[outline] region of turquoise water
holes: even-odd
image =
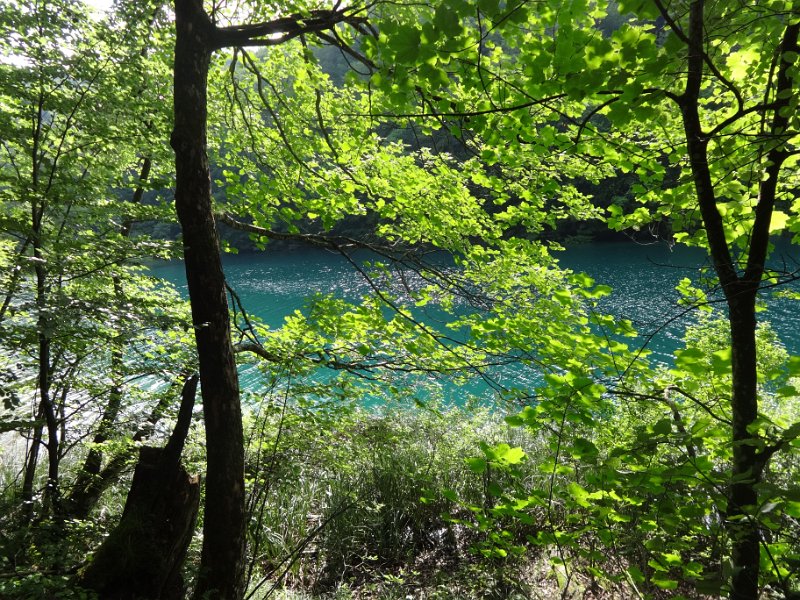
[[[642,338],[638,343],[645,344],[654,352],[656,358],[666,362],[671,360],[672,353],[679,345],[686,326],[696,321],[696,315],[678,304],[679,294],[674,288],[682,278],[689,277],[697,287],[703,287],[701,280],[709,277],[710,264],[704,252],[695,248],[677,247],[669,248],[666,244],[642,245],[631,243],[611,243],[607,244],[590,244],[569,249],[563,253],[562,264],[569,268],[587,273],[598,282],[612,286],[613,292],[602,304],[607,313],[632,320]],[[763,296],[769,309],[761,316],[768,319],[791,354],[800,354],[800,312],[796,301],[776,297],[774,293],[765,292]],[[782,243],[777,245],[770,262],[773,268],[797,269],[800,248]],[[724,315],[725,306],[721,292],[713,289],[706,289],[708,300],[714,302],[715,310]],[[780,287],[775,290],[800,290],[797,282]]]
[[[586,273],[599,282],[613,287],[613,293],[602,301],[601,309],[620,318],[631,319],[642,337],[627,343],[648,346],[656,360],[669,363],[673,351],[677,348],[685,328],[695,317],[678,304],[679,295],[674,288],[683,277],[698,280],[707,264],[704,252],[680,247],[671,249],[664,245],[640,245],[632,243],[606,243],[577,246],[558,255],[563,266]],[[331,292],[353,300],[369,289],[359,273],[340,255],[316,249],[274,251],[257,254],[225,255],[224,261],[228,282],[236,291],[248,311],[259,317],[272,327],[280,326],[284,318],[303,305],[307,297],[318,292]],[[800,355],[800,312],[791,300],[770,299],[768,316],[789,352]],[[182,262],[153,266],[153,274],[172,282],[185,291],[185,279]],[[776,250],[774,264],[798,264],[799,249],[787,245]]]
[[[286,316],[303,306],[305,298],[319,292],[332,292],[347,297],[356,297],[367,290],[366,285],[348,262],[338,254],[316,249],[304,249],[248,254],[224,255],[223,259],[227,282],[236,292],[249,312],[259,317],[271,327],[279,327]],[[186,287],[183,263],[177,261],[152,267],[153,274],[170,281],[185,293]]]

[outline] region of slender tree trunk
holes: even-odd
[[[688,47],[686,87],[680,101],[691,170],[712,262],[728,303],[732,350],[732,391],[731,404],[733,457],[732,476],[729,497],[727,528],[732,540],[732,562],[734,573],[731,582],[731,600],[757,600],[759,571],[759,529],[757,520],[747,517],[757,502],[758,473],[755,447],[747,442],[753,437],[747,427],[756,420],[758,408],[755,298],[763,269],[763,256],[761,262],[762,271],[756,274],[754,281],[743,280],[737,271],[725,235],[724,222],[716,204],[716,196],[708,160],[708,135],[703,131],[699,111],[699,105],[705,65],[704,1],[694,0],[689,10]]]
[[[203,8],[202,0],[175,0],[176,43],[174,69],[174,126],[171,143],[176,155],[176,207],[183,234],[185,265],[199,360],[206,433],[207,468],[203,550],[196,594],[198,599],[208,596],[235,600],[242,595],[245,529],[244,454],[238,380],[231,341],[229,315],[217,233],[212,210],[209,165],[206,151],[207,79],[211,53],[218,48],[248,45],[273,45],[304,33],[328,30],[343,22],[363,22],[363,17],[348,16],[338,3],[333,10],[311,11],[311,15],[295,15],[249,26],[216,28]],[[282,39],[270,38],[282,33]]]
[[[108,402],[101,418],[100,424],[93,440],[94,447],[90,449],[78,474],[69,496],[65,502],[65,510],[71,518],[85,519],[97,503],[103,491],[108,488],[113,481],[103,481],[100,475],[104,455],[96,446],[108,440],[113,433],[113,429],[122,406],[123,391],[123,349],[121,344],[115,344],[111,351],[110,371],[111,371],[112,386],[109,391]],[[139,174],[139,183],[130,201],[134,205],[141,203],[144,191],[144,185],[148,178],[151,169],[152,161],[150,157],[144,157]],[[115,274],[112,278],[115,299],[120,306],[125,302],[124,291],[120,277]],[[120,233],[125,238],[129,237],[132,225],[131,219],[126,217],[122,225]],[[118,469],[107,473],[116,476],[122,471]]]
[[[106,465],[93,477],[83,480],[84,484],[74,486],[65,502],[69,518],[85,519],[107,489],[116,482],[128,467],[135,452],[135,446],[131,445],[128,449],[116,453],[108,460]],[[154,408],[146,421],[140,425],[131,440],[135,444],[149,439],[155,427],[172,401],[172,394],[165,393]]]
[[[789,123],[786,109],[793,94],[793,83],[787,73],[791,65],[787,58],[780,59],[775,82],[774,116],[769,129],[775,140],[766,152],[746,268],[741,274],[734,262],[725,235],[723,220],[719,210],[708,161],[709,136],[702,128],[699,110],[706,58],[704,17],[705,3],[701,0],[694,0],[689,7],[688,47],[686,87],[679,99],[693,180],[713,265],[727,300],[732,352],[732,385],[731,408],[733,459],[727,518],[727,528],[732,544],[731,560],[733,568],[730,593],[731,600],[757,600],[759,595],[760,553],[761,534],[758,520],[754,512],[758,502],[758,488],[768,456],[758,451],[749,428],[758,417],[758,391],[755,305],[768,251],[770,221],[774,210],[780,168],[787,156],[781,136]],[[787,25],[778,54],[784,58],[797,51],[800,23]]]
[[[49,330],[47,273],[46,260],[42,251],[42,224],[45,205],[34,200],[31,205],[31,214],[33,257],[35,261],[35,300],[37,311],[37,337],[38,341],[37,356],[39,407],[37,413],[37,419],[43,419],[47,432],[48,474],[44,497],[45,507],[57,511],[59,507],[59,441],[58,422],[53,401],[51,397],[51,342]],[[31,447],[23,483],[23,501],[30,503],[33,497],[33,486],[40,448],[44,443],[42,425],[38,423],[34,428]],[[34,166],[33,177],[34,189],[38,184],[38,170]],[[26,513],[30,514],[31,503],[27,505]]]
[[[731,587],[731,600],[754,600],[758,599],[760,559],[760,536],[759,525],[754,513],[758,500],[757,485],[761,479],[761,470],[758,466],[756,447],[750,442],[754,436],[747,428],[757,419],[758,407],[755,297],[757,290],[736,286],[728,294],[732,355],[732,394],[731,403],[733,450],[732,481],[729,494],[728,529],[733,541],[732,560],[734,571]]]
[[[176,0],[176,40],[174,74],[174,127],[171,142],[176,158],[176,207],[183,234],[184,256],[199,362],[206,437],[207,463],[203,549],[195,596],[235,600],[243,595],[243,560],[245,536],[244,467],[243,437],[238,379],[230,335],[229,314],[218,240],[211,204],[210,174],[206,149],[207,79],[214,29],[199,0]]]
[[[51,342],[48,331],[49,321],[45,313],[46,309],[46,271],[38,261],[36,266],[38,323],[38,336],[39,340],[38,349],[38,390],[40,397],[40,411],[44,418],[47,431],[48,473],[44,497],[46,507],[57,513],[60,504],[59,497],[59,438],[58,421],[55,408],[51,394],[51,367],[50,350]],[[35,256],[40,257],[39,246],[35,245]]]
[[[47,333],[48,324],[44,311],[45,278],[46,274],[43,268],[37,264],[36,272],[37,284],[37,303],[39,310],[38,325],[38,388],[39,400],[36,418],[37,422],[32,431],[31,444],[24,473],[22,489],[22,500],[26,507],[24,511],[27,516],[31,515],[34,492],[35,475],[38,464],[38,457],[42,444],[47,448],[48,462],[48,472],[44,498],[46,507],[56,512],[60,509],[59,484],[59,468],[60,462],[58,420],[50,389],[51,385],[50,339]],[[47,442],[43,441],[45,427],[47,432]]]
[[[123,393],[121,379],[122,362],[123,358],[121,349],[113,348],[111,355],[111,362],[110,367],[114,381],[108,395],[108,402],[101,418],[100,424],[92,442],[95,446],[91,447],[76,478],[70,493],[65,499],[64,507],[66,512],[71,518],[82,519],[87,518],[99,499],[101,492],[109,486],[101,487],[99,479],[103,460],[103,452],[96,446],[108,440],[111,435],[122,405]]]
[[[732,394],[733,466],[729,502],[729,528],[733,541],[732,561],[734,568],[731,591],[731,600],[757,600],[759,593],[760,551],[761,537],[760,525],[754,513],[758,503],[758,485],[762,479],[762,474],[771,454],[760,450],[751,442],[755,436],[748,428],[758,417],[758,391],[755,305],[767,258],[771,221],[777,196],[780,172],[787,155],[783,134],[789,123],[788,107],[793,95],[794,85],[789,73],[792,63],[789,56],[797,53],[800,22],[787,25],[778,50],[780,58],[774,83],[776,104],[769,130],[773,137],[765,154],[764,169],[760,183],[747,265],[737,284],[724,287],[728,304],[732,343]]]
[[[23,505],[23,514],[26,520],[32,516],[33,512],[33,507],[34,487],[36,470],[38,465],[38,456],[44,428],[43,416],[41,408],[41,404],[39,404],[36,414],[34,426],[31,433],[30,444],[26,460],[21,493],[21,497]]]

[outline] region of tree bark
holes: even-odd
[[[34,235],[33,248],[34,256],[37,260],[35,265],[38,346],[37,351],[38,387],[39,403],[37,413],[37,423],[33,429],[32,439],[23,480],[22,499],[25,504],[24,514],[28,517],[32,515],[35,477],[38,464],[38,454],[42,445],[46,446],[48,457],[47,481],[44,494],[44,512],[52,511],[57,514],[60,506],[59,489],[59,469],[60,463],[58,425],[55,407],[51,394],[51,342],[47,312],[47,275],[41,248],[41,234],[42,210],[34,204],[32,211],[32,219]],[[44,442],[43,433],[45,426],[47,433],[47,443]]]
[[[747,516],[757,502],[755,463],[755,447],[747,443],[752,437],[747,428],[756,419],[758,410],[755,300],[759,284],[749,285],[740,279],[726,240],[723,220],[716,203],[716,197],[708,161],[709,136],[703,131],[699,114],[699,103],[704,73],[705,50],[704,5],[703,0],[695,0],[690,7],[688,37],[687,77],[685,90],[680,99],[686,140],[693,180],[713,265],[727,300],[732,352],[732,395],[731,400],[733,463],[727,515],[727,528],[732,540],[732,564],[734,573],[731,582],[730,596],[732,600],[758,600],[759,556],[759,530],[757,521]]]
[[[183,234],[185,266],[199,361],[206,434],[207,466],[203,551],[195,596],[234,599],[242,596],[245,534],[244,452],[238,380],[230,334],[229,314],[217,232],[212,209],[206,133],[207,121],[207,78],[211,54],[214,50],[239,45],[273,46],[306,33],[328,30],[340,23],[363,23],[366,18],[338,4],[332,10],[313,10],[306,14],[294,14],[263,23],[219,28],[212,23],[200,0],[175,0],[176,40],[174,70],[174,126],[171,143],[176,155],[176,207]]]
[[[112,383],[105,409],[93,441],[94,446],[90,448],[73,485],[69,496],[64,503],[65,515],[77,519],[86,519],[99,500],[101,495],[116,478],[121,470],[115,472],[113,480],[104,480],[100,477],[103,458],[103,452],[95,446],[106,442],[111,436],[122,405],[124,389],[123,377],[124,361],[124,347],[115,341],[111,350],[110,368]],[[152,161],[150,157],[144,157],[139,175],[139,184],[132,195],[131,204],[137,205],[141,203],[144,192],[144,185],[149,177]],[[125,294],[119,275],[112,275],[112,282],[115,299],[120,306],[125,302]],[[133,220],[126,217],[121,227],[120,234],[125,238],[129,238]]]
[[[64,500],[64,513],[67,518],[80,519],[86,519],[99,500],[102,494],[117,481],[128,467],[135,450],[135,445],[149,438],[171,402],[172,398],[172,393],[164,393],[145,422],[139,424],[132,438],[132,444],[130,448],[119,451],[110,457],[106,465],[93,476],[89,477],[82,471],[69,494]],[[177,381],[170,389],[177,386]]]
[[[171,142],[176,158],[176,207],[183,234],[185,266],[198,354],[206,436],[207,466],[203,548],[195,596],[235,600],[243,595],[243,562],[245,536],[244,453],[238,378],[230,335],[229,314],[218,240],[211,202],[210,174],[206,148],[207,92],[207,75],[213,44],[214,28],[199,0],[175,0],[176,39],[174,73],[174,127]]]
[[[758,598],[760,562],[760,530],[758,522],[753,514],[758,501],[757,486],[761,479],[761,470],[758,466],[756,447],[751,442],[754,436],[747,427],[756,420],[758,412],[756,322],[755,304],[757,287],[738,285],[725,290],[728,301],[732,356],[732,390],[731,405],[733,452],[733,460],[728,512],[728,530],[733,542],[731,557],[734,571],[731,583],[731,600],[754,600]]]
[[[190,477],[180,463],[181,452],[189,429],[197,385],[197,376],[188,379],[183,388],[180,413],[174,430],[165,448],[142,447],[133,480],[120,523],[98,550],[92,563],[77,576],[77,584],[96,591],[102,600],[163,599],[183,599],[184,588],[180,570],[193,534],[200,498],[200,485],[198,476]]]
[[[781,114],[791,97],[792,83],[787,73],[789,62],[782,59],[776,75],[774,116],[770,129],[774,140],[765,157],[765,171],[760,186],[746,268],[742,274],[737,270],[727,241],[708,162],[709,135],[702,128],[699,111],[705,61],[705,3],[701,0],[694,0],[689,9],[688,47],[686,89],[679,98],[692,175],[713,264],[727,302],[732,354],[732,388],[731,405],[733,458],[727,517],[727,529],[732,541],[731,559],[733,570],[729,597],[733,600],[757,600],[759,595],[760,553],[761,534],[759,524],[754,512],[758,502],[758,486],[768,457],[758,451],[749,428],[758,418],[758,392],[756,331],[757,321],[755,306],[768,252],[769,227],[775,204],[779,172],[786,157],[781,138],[788,122]],[[799,23],[788,25],[779,50],[780,54],[797,51]]]

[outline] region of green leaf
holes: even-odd
[[[644,575],[640,569],[634,565],[627,568],[626,572],[630,578],[635,584],[640,585],[646,581]]]
[[[787,372],[790,377],[795,377],[800,376],[800,356],[790,356],[787,362]]]
[[[567,487],[570,494],[577,504],[583,508],[587,508],[591,506],[590,502],[588,500],[589,492],[582,487],[578,484],[572,481]]]
[[[673,590],[677,589],[679,581],[665,577],[659,574],[657,574],[651,577],[651,582],[659,588],[665,590]]]
[[[620,0],[618,3],[618,10],[620,14],[634,14],[643,19],[654,19],[658,17],[659,13],[657,5],[651,0]]]
[[[434,19],[434,24],[439,31],[443,32],[446,36],[455,37],[461,33],[462,27],[460,19],[457,13],[449,6],[445,2],[436,7]]]
[[[526,458],[526,454],[521,447],[512,447],[514,448],[509,448],[504,452],[497,457],[505,464],[510,465],[518,464],[522,462]]]
[[[576,438],[573,444],[573,457],[589,461],[593,461],[597,458],[599,451],[595,444],[590,440],[583,438]]]
[[[798,52],[792,51],[786,51],[781,54],[782,61],[792,64],[797,62],[800,55]]]
[[[770,222],[769,231],[771,233],[785,229],[787,223],[790,217],[785,213],[778,210],[774,210],[771,217]]]
[[[400,63],[405,64],[413,63],[419,55],[421,42],[421,31],[415,27],[408,25],[399,25],[395,33],[390,39],[389,47],[395,51],[395,60]]]
[[[506,423],[510,426],[515,427],[519,427],[523,425],[525,421],[520,415],[507,415],[504,419]]]
[[[677,368],[684,370],[695,376],[701,376],[707,372],[707,368],[703,363],[706,357],[704,352],[696,348],[688,348],[684,350],[679,350],[675,352],[676,358],[675,363]]]
[[[667,435],[671,433],[672,429],[672,419],[668,418],[664,418],[659,420],[652,428],[653,432],[658,435]]]
[[[498,12],[500,4],[500,0],[478,0],[478,8],[486,15],[490,16],[494,16]]]
[[[448,489],[444,489],[441,493],[444,498],[451,501],[452,502],[458,502],[458,497],[456,493],[452,490]]]
[[[502,488],[498,484],[494,482],[490,482],[487,486],[486,490],[488,494],[495,497],[499,497],[503,496],[504,492]]]
[[[786,501],[782,507],[782,511],[787,515],[794,518],[800,518],[800,501]]]
[[[731,364],[731,357],[732,353],[730,347],[712,353],[712,369],[715,375],[726,375],[730,374]]]
[[[482,458],[468,458],[466,461],[468,466],[470,470],[477,474],[481,474],[485,472],[487,467],[487,461]]]

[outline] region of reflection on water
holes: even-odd
[[[224,256],[225,273],[229,285],[235,290],[248,312],[259,317],[271,327],[279,327],[286,316],[303,306],[306,298],[317,293],[332,293],[350,298],[356,298],[369,289],[363,279],[345,259],[339,255],[322,250],[308,249]],[[155,266],[152,270],[154,275],[172,282],[185,292],[186,285],[183,264],[178,261]]]
[[[626,340],[632,348],[646,344],[656,360],[667,360],[680,341],[686,326],[694,321],[694,314],[678,304],[679,295],[674,288],[682,278],[687,277],[695,281],[702,276],[707,265],[705,254],[700,250],[681,247],[669,248],[665,244],[649,245],[640,245],[632,243],[611,243],[607,244],[589,244],[569,249],[562,254],[561,265],[571,269],[587,273],[598,283],[609,285],[613,288],[612,294],[601,301],[600,309],[609,314],[630,320],[641,336],[639,340]]]

